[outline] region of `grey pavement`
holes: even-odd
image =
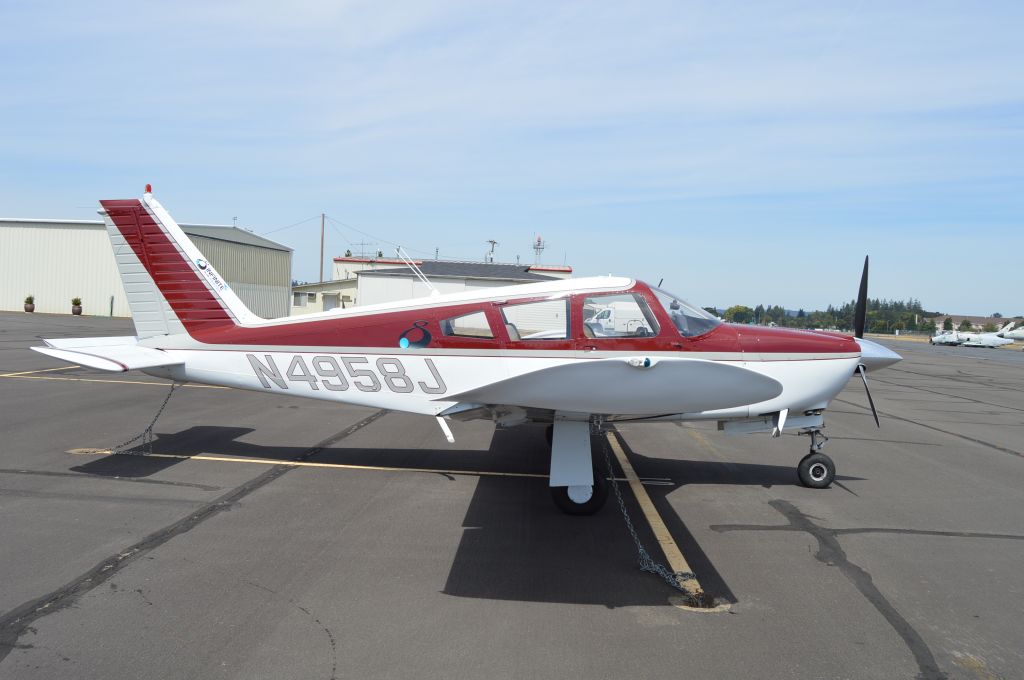
[[[1024,676],[1024,368],[1019,351],[951,349],[891,341],[907,360],[869,378],[883,427],[875,429],[860,380],[853,381],[826,414],[829,453],[838,463],[839,483],[819,492],[797,485],[794,467],[808,446],[805,437],[723,436],[708,425],[632,424],[618,427],[630,458],[641,477],[668,477],[670,484],[645,487],[709,594],[728,607],[714,614],[673,608],[668,586],[636,568],[636,554],[614,501],[593,518],[566,517],[554,509],[543,478],[416,472],[421,469],[544,475],[548,459],[540,426],[498,431],[485,422],[452,423],[457,443],[448,445],[432,419],[237,391],[181,387],[156,425],[155,452],[172,458],[71,454],[74,449],[112,447],[145,427],[166,395],[167,384],[147,376],[71,369],[0,379],[0,678],[667,678],[1014,678]],[[57,368],[59,362],[25,349],[42,337],[131,334],[130,321],[0,313],[0,375]],[[189,459],[203,454],[394,468],[389,470],[274,465]],[[654,540],[627,490],[628,507],[651,551]]]

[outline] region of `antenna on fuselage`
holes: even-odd
[[[413,260],[408,255],[400,244],[396,249],[396,255],[411,269],[418,279],[428,287],[431,292],[431,296],[435,296],[440,294],[439,292]]]

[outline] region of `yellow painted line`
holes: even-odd
[[[407,472],[433,474],[442,474],[468,476],[516,477],[525,478],[548,478],[548,475],[535,473],[501,472],[462,470],[411,468],[384,466],[372,466],[336,463],[323,463],[304,461],[295,461],[261,458],[227,456],[214,454],[185,455],[181,454],[155,454],[144,454],[148,458],[156,458],[269,465],[286,465],[296,467],[327,468],[369,471]],[[107,455],[113,452],[108,449],[83,448],[70,450],[66,453],[77,455]]]
[[[606,437],[613,450],[634,495],[671,570],[676,573],[693,574],[692,570],[658,512],[621,446],[616,433],[608,432]],[[694,575],[693,577],[680,580],[680,586],[690,595],[699,602],[703,601],[705,593]]]
[[[332,468],[350,470],[404,472],[474,476],[512,477],[548,479],[550,475],[538,473],[501,472],[468,470],[433,469],[386,466],[371,466],[335,463],[322,463],[303,461],[292,461],[262,458],[229,456],[216,454],[150,454],[146,453],[145,457],[222,462],[274,465],[287,465],[299,467]],[[75,455],[108,455],[113,453],[110,449],[90,448],[75,448],[66,452]],[[610,481],[629,481],[624,478],[611,478]]]
[[[54,368],[5,374],[0,374],[0,377],[16,377],[48,372],[68,370],[81,367],[78,364]]]
[[[130,384],[137,385],[146,385],[168,387],[169,383],[165,382],[126,380],[97,379],[69,377],[30,375],[8,374],[1,374],[0,378],[30,379],[100,383]],[[178,386],[181,387],[215,389],[232,389],[228,387],[188,383]]]

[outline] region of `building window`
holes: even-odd
[[[587,338],[649,337],[657,335],[660,328],[652,311],[644,298],[634,294],[619,294],[588,297],[583,301],[584,333]]]
[[[298,292],[293,292],[293,300],[292,304],[296,307],[307,307],[307,297],[306,293]]]
[[[441,325],[444,335],[448,336],[492,339],[494,335],[485,313],[481,311],[444,320]]]
[[[502,314],[510,340],[562,340],[570,337],[569,328],[568,300],[547,300],[536,302],[506,305],[502,307]]]

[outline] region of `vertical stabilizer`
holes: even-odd
[[[148,190],[142,199],[114,200],[101,200],[102,211],[139,338],[198,331],[219,327],[260,321],[242,302]]]

